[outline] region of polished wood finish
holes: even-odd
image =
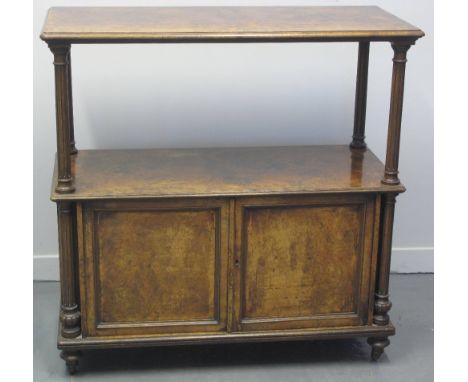
[[[77,370],[79,363],[79,359],[81,355],[81,351],[74,351],[62,350],[60,354],[60,356],[65,362],[69,373],[73,375]]]
[[[386,162],[385,163],[385,173],[382,181],[384,184],[395,185],[400,183],[398,176],[399,153],[400,147],[400,137],[403,101],[405,70],[407,60],[406,57],[407,52],[411,45],[407,43],[399,43],[395,42],[391,44],[394,51],[392,80],[391,91],[391,99],[389,115]]]
[[[324,338],[345,335],[336,328],[355,328],[357,332],[377,336],[392,335],[394,330],[389,321],[380,325],[380,330],[374,329],[374,307],[373,300],[379,237],[380,213],[380,195],[375,193],[239,197],[211,198],[86,200],[78,203],[77,214],[81,301],[83,338],[97,338],[113,346],[128,346],[142,336],[156,344],[194,341],[222,341],[215,333],[225,333],[227,342],[245,339],[273,340],[278,336],[299,336],[299,332],[311,338]],[[66,340],[60,343],[63,349],[69,349]],[[243,333],[252,333],[251,337],[243,337]]]
[[[69,112],[69,117],[70,139],[70,152],[72,155],[77,153],[76,142],[75,144],[74,127],[73,102],[72,88],[72,84],[71,61],[71,51],[69,51],[68,58],[67,57],[68,63],[67,67],[68,87]]]
[[[59,334],[58,341],[58,347],[67,351],[95,349],[125,348],[181,345],[253,342],[293,341],[349,338],[373,336],[369,338],[375,338],[378,336],[383,336],[387,337],[395,334],[395,328],[391,323],[385,327],[375,326],[342,327],[286,330],[274,330],[253,332],[209,333],[182,334],[135,336],[87,337],[72,339],[63,338]]]
[[[201,42],[296,41],[356,41],[364,39],[370,41],[405,39],[416,39],[425,35],[420,29],[375,6],[355,7],[351,6],[307,7],[91,7],[55,7],[50,9],[41,35],[44,41],[66,41],[74,43],[86,43],[181,42]]]
[[[62,336],[68,338],[77,337],[81,332],[81,314],[78,306],[79,292],[76,276],[77,272],[76,264],[77,260],[76,245],[76,235],[74,211],[73,212],[74,204],[70,202],[65,201],[57,203],[57,216],[59,232],[59,241],[61,293],[61,305],[60,320],[62,324]]]
[[[396,198],[396,194],[387,194],[383,197],[382,230],[380,244],[380,252],[378,268],[377,288],[375,297],[374,318],[374,323],[378,325],[386,325],[390,321],[387,313],[391,308],[391,304],[388,298],[389,279],[390,269],[390,263],[392,244],[392,238],[394,213]]]
[[[81,285],[82,292],[81,306],[85,309],[87,319],[83,326],[83,336],[105,336],[166,333],[217,332],[227,330],[226,307],[228,255],[229,202],[224,200],[199,201],[201,200],[99,202],[80,204],[78,219],[82,221],[77,234],[83,239],[80,245]]]
[[[84,8],[51,8],[41,35],[54,55],[56,94],[57,155],[51,197],[57,204],[59,233],[61,296],[58,344],[70,373],[76,372],[81,349],[209,343],[368,337],[374,361],[380,357],[395,331],[390,321],[389,278],[395,197],[405,190],[398,179],[398,165],[406,52],[424,32],[377,7],[242,7]],[[283,42],[355,41],[359,42],[353,139],[350,145],[190,149],[110,150],[75,150],[70,48],[77,43]],[[365,130],[369,50],[371,41],[389,41],[394,51],[386,162],[384,166],[366,146]]]
[[[389,286],[390,264],[392,245],[392,238],[395,204],[397,194],[391,193],[383,195],[382,220],[379,254],[379,259],[377,269],[377,277],[374,307],[374,316],[373,321],[375,325],[382,326],[386,326],[390,322],[388,313],[392,305],[389,299]],[[374,338],[369,338],[369,342],[372,346],[372,357],[375,361],[380,357],[384,350],[390,343],[387,337],[378,337]]]
[[[52,191],[52,200],[73,200],[201,196],[256,195],[272,194],[347,192],[402,192],[406,189],[402,185],[388,186],[381,183],[383,165],[369,149],[364,151],[351,149],[346,145],[326,145],[318,146],[181,149],[103,150],[81,150],[78,156],[72,158],[72,172],[74,176],[76,189],[74,193],[63,194]]]
[[[351,148],[360,149],[366,148],[365,137],[365,126],[366,116],[367,94],[368,71],[369,51],[370,46],[369,42],[360,42],[359,44],[357,69],[356,88],[355,102],[354,125],[353,139],[350,145]]]
[[[66,44],[48,44],[54,56],[55,80],[56,127],[57,145],[57,165],[58,163],[57,180],[55,190],[58,193],[69,193],[74,191],[74,186],[71,171],[71,157],[70,159],[71,149],[70,145],[71,139],[71,122],[72,116],[70,108],[71,104],[70,97],[71,91],[70,84],[69,69],[70,45]]]
[[[286,197],[259,197],[239,199],[236,209],[236,258],[238,274],[236,278],[235,319],[238,331],[280,330],[368,325],[370,291],[373,277],[372,268],[376,258],[375,237],[377,231],[373,228],[379,224],[374,194]]]

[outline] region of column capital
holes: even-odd
[[[407,52],[411,46],[415,43],[413,42],[407,42],[400,41],[396,42],[392,42],[391,45],[394,52],[393,62],[396,63],[401,63],[405,64],[407,61],[406,56]]]
[[[67,50],[67,51],[71,49],[71,44],[66,42],[48,42],[47,44],[50,50],[55,53],[55,51]]]
[[[54,59],[53,64],[57,66],[58,65],[67,65],[68,63],[71,46],[70,44],[62,43],[59,44],[55,43],[48,43],[49,48],[54,55]]]

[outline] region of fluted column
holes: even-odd
[[[55,191],[61,193],[69,193],[74,191],[74,186],[71,171],[71,148],[70,144],[71,140],[71,102],[70,98],[71,90],[70,83],[69,62],[70,44],[49,44],[49,47],[54,55],[55,81],[56,126],[57,146],[58,176]]]
[[[368,67],[369,57],[369,42],[360,42],[359,45],[357,70],[355,102],[354,125],[353,138],[351,144],[350,143],[351,148],[360,149],[366,148],[365,137],[366,106],[367,102]]]
[[[73,103],[72,81],[71,66],[71,53],[69,50],[68,58],[68,62],[66,68],[67,68],[68,84],[68,89],[69,111],[69,115],[70,137],[70,152],[72,155],[77,153],[77,150],[75,141],[74,126]]]
[[[374,314],[374,324],[379,325],[387,325],[389,321],[388,311],[390,310],[392,305],[389,299],[389,282],[392,242],[394,214],[396,199],[396,194],[392,193],[383,195],[383,210],[382,219],[381,242],[379,254],[376,289],[375,293]]]
[[[77,279],[75,275],[76,253],[76,249],[74,235],[74,218],[73,203],[62,201],[57,203],[58,224],[59,232],[59,249],[60,271],[61,293],[61,307],[60,318],[62,326],[62,331],[61,333],[63,337],[72,338],[77,337],[81,332],[81,327],[80,323],[81,317],[78,305],[78,286],[76,285]]]
[[[402,114],[404,88],[405,70],[407,59],[406,60],[407,51],[414,42],[393,42],[392,47],[394,51],[392,80],[391,89],[391,96],[389,116],[387,144],[387,149],[384,178],[382,179],[382,183],[392,185],[396,185],[400,183],[398,176],[399,153],[400,147],[400,137]]]
[[[379,326],[387,326],[390,322],[388,313],[392,306],[389,296],[389,286],[390,266],[392,243],[394,213],[397,193],[390,193],[383,196],[383,202],[379,254],[377,270],[377,280],[374,299],[373,324]],[[377,360],[385,350],[383,349],[390,344],[388,337],[372,337],[367,340],[372,347],[372,359]]]

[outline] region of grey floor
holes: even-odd
[[[391,313],[392,320],[397,329],[397,335],[391,338],[391,344],[377,363],[370,361],[370,348],[364,339],[308,342],[299,342],[171,347],[163,348],[128,350],[96,351],[84,353],[80,371],[74,376],[69,376],[56,348],[57,318],[59,291],[58,282],[34,282],[34,382],[73,381],[188,381],[192,382],[231,381],[239,382],[262,381],[357,381],[361,382],[370,381],[433,381],[433,275],[391,275],[391,297],[394,303]]]

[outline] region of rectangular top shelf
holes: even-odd
[[[415,40],[425,34],[420,29],[375,6],[324,6],[294,7],[289,7],[54,7],[49,10],[41,36],[42,39],[50,43],[64,42],[71,43],[123,43],[156,42],[263,42],[272,41],[285,42],[292,41],[393,41],[401,39]]]
[[[232,148],[112,150],[82,150],[72,159],[72,171],[75,181],[76,192],[68,194],[60,194],[52,191],[52,200],[110,199],[117,198],[145,198],[201,196],[229,196],[295,194],[351,192],[402,192],[406,189],[402,185],[394,186],[385,186],[381,182],[385,167],[370,150],[362,151],[352,150],[346,145],[326,145],[320,146],[260,147]],[[55,170],[53,185],[56,185],[57,175]]]

